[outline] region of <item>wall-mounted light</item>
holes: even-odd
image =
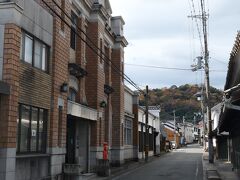
[[[65,93],[68,91],[68,85],[65,81],[60,87],[60,91],[62,92],[66,92]]]
[[[107,102],[105,102],[104,100],[100,102],[100,107],[105,108],[107,107]]]

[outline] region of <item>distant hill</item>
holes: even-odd
[[[173,110],[176,110],[176,117],[177,121],[182,121],[182,117],[185,116],[185,120],[191,122],[195,121],[194,120],[194,114],[196,122],[200,120],[201,118],[201,105],[200,101],[197,100],[196,93],[201,92],[201,88],[197,85],[186,84],[178,87],[174,85],[169,88],[153,89],[149,90],[149,105],[160,105],[161,107],[161,120],[173,120]],[[219,90],[211,86],[210,91],[211,95],[210,102],[210,106],[212,107],[222,101],[223,94],[221,90]],[[145,105],[144,95],[140,95],[140,105]]]

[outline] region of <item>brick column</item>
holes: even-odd
[[[124,85],[122,76],[119,75],[119,73],[113,70],[112,73],[112,86],[114,89],[114,93],[112,97],[112,109],[113,113],[112,126],[113,135],[112,133],[112,145],[111,158],[112,164],[117,166],[123,163],[124,161],[123,137],[123,133],[124,111]],[[112,54],[112,61],[116,66],[120,68],[120,70],[123,70],[123,48],[119,47],[113,49]]]
[[[67,115],[67,92],[61,92],[60,89],[61,85],[65,82],[68,82],[68,64],[70,56],[70,28],[60,19],[53,14],[54,19],[53,20],[53,36],[52,55],[50,67],[50,72],[52,76],[51,109],[50,113],[49,134],[49,142],[48,153],[51,154],[50,161],[50,174],[53,176],[62,173],[62,166],[65,161],[66,147],[66,131],[67,123],[66,125]],[[57,0],[57,2],[64,10],[69,16],[71,12],[71,5],[69,1]],[[65,16],[58,7],[57,9],[54,4],[49,2],[50,5],[56,10],[58,14]],[[59,109],[62,108],[62,114],[60,119]],[[65,19],[69,24],[70,21],[66,16]],[[62,4],[60,3],[65,2]]]
[[[104,141],[107,142],[109,147],[111,147],[112,143],[111,139],[112,137],[112,103],[111,105],[112,98],[112,94],[110,94],[106,96],[107,98],[107,107],[105,109],[105,137]],[[105,66],[104,64],[105,70],[105,84],[112,86],[111,75],[112,69],[111,71],[111,66],[109,66],[105,61]],[[110,48],[105,46],[104,51],[105,55],[110,59],[111,59],[111,50]]]
[[[0,179],[9,180],[15,180],[15,167],[16,147],[17,127],[18,109],[19,87],[19,68],[21,32],[20,28],[14,24],[5,24],[4,40],[3,45],[4,46],[3,57],[3,81],[10,85],[10,95],[0,95],[0,155]]]
[[[91,144],[90,153],[90,160],[91,168],[96,165],[96,159],[102,158],[102,146],[104,141],[105,123],[105,117],[104,108],[100,107],[101,101],[106,100],[104,92],[105,77],[104,70],[104,61],[101,60],[99,56],[88,47],[86,47],[86,67],[88,74],[86,78],[86,90],[87,88],[86,94],[88,105],[93,108],[98,110],[99,114],[98,120],[95,122],[91,122],[91,139],[90,146]],[[100,48],[101,46],[101,34],[103,34],[104,29],[104,25],[99,22],[91,22],[88,24],[87,33],[88,37],[90,37],[92,42]]]
[[[83,41],[82,41],[80,37],[76,35],[76,63],[82,67],[80,68],[82,68],[86,70],[86,62],[87,64],[86,57],[86,43]],[[79,101],[80,103],[87,104],[86,93],[86,77],[84,77],[79,80],[79,93],[78,91]],[[84,17],[80,17],[77,22],[77,26],[83,30],[86,34],[86,31],[87,25]],[[85,41],[86,39],[86,35],[85,37],[84,33],[79,30],[77,30],[77,32]]]
[[[88,47],[87,46],[86,56],[87,60],[87,64],[86,66],[88,74],[86,78],[86,85],[87,93],[86,91],[88,105],[93,108],[98,110],[100,109],[99,105],[100,101],[100,97],[99,90],[100,92],[99,85],[99,68],[100,60],[98,56]],[[97,122],[93,122],[91,125],[91,146],[99,146],[99,142],[100,136],[99,137],[100,130],[100,126],[99,119]],[[94,22],[93,23],[89,23],[87,31],[88,37],[90,37],[92,42],[96,45],[100,44],[99,43],[98,24],[99,23]]]

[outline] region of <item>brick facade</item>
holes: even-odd
[[[114,94],[114,92],[111,93],[109,94],[105,97],[107,100],[107,107],[105,109],[105,136],[104,141],[108,143],[109,146],[112,146],[112,139],[111,141],[112,133],[112,102],[111,104],[112,98],[112,93]],[[112,75],[111,77],[112,70],[111,66],[107,65],[107,62],[104,62],[105,78],[105,84],[110,86],[111,88],[112,84]],[[109,60],[110,59],[111,59],[112,50],[109,47],[105,46],[104,47],[104,52]]]
[[[105,100],[104,89],[105,80],[104,65],[104,61],[95,53],[88,47],[87,46],[86,57],[87,60],[86,67],[88,74],[86,78],[86,89],[87,89],[86,93],[88,105],[93,108],[98,110],[99,111],[101,115],[96,123],[92,124],[91,129],[92,134],[91,135],[91,146],[100,146],[103,144],[104,138],[104,110],[101,106],[100,108],[100,103]],[[103,29],[103,25],[99,22],[90,22],[88,25],[87,33],[88,37],[90,37],[92,42],[99,48],[100,48],[101,44],[100,46],[101,41],[100,34],[102,34]],[[100,51],[97,52],[100,54]]]
[[[114,89],[114,94],[112,98],[113,115],[112,126],[113,131],[112,140],[112,145],[118,147],[124,146],[123,145],[123,130],[124,110],[124,92],[123,79],[119,74],[119,72],[113,71],[112,72],[112,86]],[[120,49],[113,49],[112,54],[112,61],[118,68],[119,66],[121,71],[123,69],[122,58],[122,50]]]
[[[39,12],[43,12],[51,18],[51,24],[53,28],[47,32],[42,25],[43,17],[38,14],[34,20],[27,16],[27,12],[32,15],[33,11],[25,9],[27,3],[26,0],[22,2],[23,7],[19,13],[19,19],[25,16],[28,20],[21,22],[21,20],[15,24],[5,24],[3,62],[3,82],[7,83],[10,87],[10,95],[0,95],[0,148],[13,148],[14,160],[14,165],[11,180],[18,179],[21,175],[21,173],[37,171],[39,167],[45,167],[41,178],[48,176],[52,177],[61,174],[65,161],[67,138],[67,118],[68,92],[61,92],[61,86],[65,83],[69,83],[70,76],[68,66],[70,62],[71,55],[70,42],[70,28],[62,21],[44,4],[42,0],[30,1]],[[90,146],[96,148],[94,156],[95,160],[101,157],[103,143],[108,142],[109,146],[113,147],[119,151],[123,148],[124,92],[124,84],[123,79],[119,73],[113,70],[107,59],[111,59],[115,66],[120,68],[123,72],[123,49],[124,47],[111,30],[106,26],[106,22],[111,20],[110,13],[103,9],[93,10],[85,4],[84,8],[88,9],[90,17],[78,14],[78,18],[77,25],[84,31],[94,44],[93,45],[83,33],[77,30],[77,33],[91,45],[102,57],[102,59],[77,36],[74,64],[75,63],[88,72],[87,76],[82,78],[75,78],[78,86],[77,98],[76,103],[85,105],[98,111],[98,119],[85,124],[87,129],[89,123],[90,131]],[[40,108],[46,109],[48,113],[47,122],[47,141],[46,156],[16,158],[20,154],[16,154],[17,127],[18,111],[19,103]],[[22,31],[26,31],[32,36],[50,47],[48,66],[48,71],[46,72],[36,68],[31,64],[21,61],[20,56]],[[59,0],[55,0],[64,10],[71,17],[71,11],[75,8],[72,1]],[[52,1],[46,0],[49,5],[71,25],[70,21]],[[113,93],[107,95],[104,91],[104,85],[108,85],[114,89]],[[114,160],[121,161],[121,155],[116,155]],[[43,42],[47,35],[52,38],[47,42]],[[20,171],[24,164],[30,169]],[[106,102],[108,106],[104,107],[99,106],[102,102]],[[26,175],[26,179],[32,178],[31,173]],[[81,122],[85,122],[87,119],[80,118]],[[0,167],[0,180],[2,171]],[[102,49],[98,50],[94,45]],[[76,117],[74,121],[80,121]],[[33,27],[31,32],[30,24]],[[32,163],[36,166],[31,167]],[[104,57],[103,53],[108,57]]]
[[[53,37],[52,60],[52,64],[51,62],[52,68],[52,90],[51,95],[52,107],[50,117],[50,124],[49,131],[50,129],[49,147],[65,147],[66,141],[66,125],[67,103],[67,93],[63,92],[60,92],[60,88],[63,83],[68,81],[68,65],[69,59],[70,37],[70,29],[66,25],[62,26],[62,21],[54,15],[53,28]],[[59,99],[62,99],[64,103],[63,105],[62,120],[61,127],[58,127],[59,114],[58,110],[60,105],[59,103]],[[65,0],[64,10],[70,16],[70,2]],[[61,11],[53,5],[55,8],[58,14],[61,14]],[[57,3],[61,6],[62,1],[58,0]],[[65,19],[68,23],[71,21],[66,18]],[[61,133],[60,137],[58,133]],[[60,140],[57,138],[61,138]]]
[[[85,19],[80,17],[77,22],[77,26],[83,30],[83,32],[82,32],[78,29],[77,28],[77,33],[82,37],[81,38],[78,36],[76,38],[76,63],[80,65],[85,71],[86,69],[86,64],[87,62],[85,54],[86,54],[86,46],[85,42],[80,39],[82,38],[85,40],[86,40],[86,36],[83,34],[86,33],[87,25],[87,23]],[[78,101],[76,101],[83,104],[87,104],[86,93],[86,78],[82,78],[79,80],[79,84]]]
[[[18,116],[18,110],[19,88],[19,69],[20,64],[19,60],[20,52],[21,30],[19,27],[14,24],[5,24],[4,45],[4,58],[3,56],[4,61],[3,70],[3,81],[10,85],[10,96],[5,95],[1,96],[0,115],[1,113],[0,120],[0,148],[16,148],[16,138],[17,122],[16,120]]]

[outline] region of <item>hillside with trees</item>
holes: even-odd
[[[171,120],[173,119],[173,110],[177,111],[176,112],[176,117],[177,121],[181,121],[184,115],[186,121],[193,122],[195,118],[196,122],[200,120],[201,118],[201,101],[197,99],[197,94],[201,92],[202,88],[197,85],[195,85],[185,84],[178,87],[174,85],[169,88],[153,89],[149,90],[149,105],[151,106],[155,106],[160,105],[161,109],[161,119],[162,121]],[[211,86],[210,91],[211,95],[210,102],[210,107],[212,107],[221,102],[222,100],[223,95],[222,91],[217,89]],[[144,96],[142,94],[140,97],[140,105],[144,106],[145,104]]]

